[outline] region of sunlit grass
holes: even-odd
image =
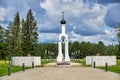
[[[108,66],[108,71],[113,71],[111,72],[119,73],[120,75],[120,60],[117,60],[117,64],[113,66]],[[105,68],[103,65],[102,67],[98,67],[98,68],[102,69],[106,69]]]
[[[47,64],[55,61],[54,59],[42,59],[41,62],[41,67],[44,67],[46,63]]]
[[[3,76],[8,74],[8,64],[9,62],[8,61],[0,60],[0,76]],[[12,66],[11,64],[11,73],[13,73],[17,72],[22,71],[22,67],[20,66]],[[42,59],[41,62],[41,66],[36,66],[39,67],[44,67],[45,64],[52,62],[56,61],[55,60],[49,59],[50,60],[44,59]],[[25,69],[29,69],[31,67],[25,67]]]
[[[115,72],[115,73],[119,73],[120,75],[120,58],[118,61],[117,59],[117,64],[113,66],[108,66],[108,71]],[[81,59],[77,60],[71,60],[78,63],[80,63],[84,66],[89,67],[91,67],[91,65],[86,65],[85,59]],[[102,67],[96,67],[104,70],[105,70],[105,66],[100,66]]]
[[[8,74],[8,61],[5,61],[1,60],[0,63],[0,76],[3,76]],[[11,73],[13,73],[17,72],[22,71],[22,67],[18,66],[10,66],[11,70]],[[29,67],[25,67],[25,69],[31,68]]]
[[[86,66],[86,61],[83,59],[73,59],[70,61],[76,62],[82,64],[82,66]]]

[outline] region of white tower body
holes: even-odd
[[[57,63],[58,65],[60,64],[67,65],[65,64],[69,65],[70,64],[70,60],[68,48],[68,34],[67,36],[65,28],[66,26],[66,21],[64,19],[64,14],[63,12],[63,17],[61,21],[62,29],[61,27],[62,31],[61,29],[61,34],[59,36],[58,49]],[[62,44],[65,44],[65,47],[64,52],[65,52],[63,55],[63,51]],[[64,56],[64,54],[65,54],[65,55]]]

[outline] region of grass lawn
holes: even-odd
[[[8,74],[8,61],[4,62],[6,61],[0,60],[0,76],[3,76]],[[13,73],[17,72],[22,71],[22,67],[18,66],[11,66],[11,73]],[[55,61],[56,60],[49,60],[47,61],[46,59],[42,59],[41,62],[41,66],[36,66],[39,67],[44,67],[45,64]],[[25,67],[25,69],[29,69],[31,67]]]
[[[44,64],[50,63],[56,61],[52,59],[47,60],[49,59],[42,59],[41,62],[41,67],[44,67],[46,65]]]
[[[8,74],[8,61],[0,60],[0,76],[3,76]],[[18,66],[11,66],[11,74],[17,72],[22,71],[22,67]],[[35,66],[38,67],[44,67],[45,64],[52,62],[56,61],[55,60],[49,59],[50,60],[44,59],[42,59],[41,62],[41,66]],[[25,69],[29,69],[31,67],[25,67]]]
[[[108,69],[108,71],[115,72],[115,73],[119,73],[120,75],[120,59],[117,59],[117,64],[113,66],[109,66]],[[72,60],[75,62],[80,63],[84,66],[89,67],[91,67],[91,65],[86,65],[86,63],[84,59],[80,59],[78,60]],[[97,68],[105,70],[105,67],[103,66],[101,67],[97,67]]]
[[[83,65],[84,66],[86,66],[86,62],[85,59],[78,59],[76,60],[71,60],[71,61],[79,63]]]
[[[4,62],[6,61],[0,61],[0,76],[3,76],[8,74],[8,61]],[[14,72],[22,71],[22,67],[18,66],[11,66],[11,73],[16,73]],[[25,69],[31,68],[29,67],[25,67]]]
[[[111,66],[108,67],[108,71],[113,71],[111,72],[119,73],[120,75],[120,59],[118,60],[117,61],[117,65]],[[105,69],[105,67],[104,67],[98,67],[96,68]]]
[[[119,73],[120,75],[120,59],[117,59],[117,64],[113,66],[110,66],[108,67],[108,71],[115,72],[115,73]],[[77,61],[74,61],[82,64],[82,65],[88,67],[92,67],[90,65],[86,65],[86,64],[84,59],[81,59]],[[105,67],[103,66],[101,67],[96,67],[104,70],[105,70]]]

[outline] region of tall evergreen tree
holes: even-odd
[[[27,34],[26,29],[26,24],[24,19],[22,19],[22,25],[21,38],[21,43],[23,54],[21,54],[25,56],[28,51],[26,50],[28,50],[27,47],[29,47],[25,45],[27,45],[27,36],[26,38]]]
[[[26,21],[22,20],[22,46],[24,54],[30,54],[35,55],[35,49],[37,45],[36,42],[37,44],[37,38],[38,40],[37,36],[38,37],[37,29],[36,25],[37,26],[36,20],[35,20],[31,9],[30,9],[27,14]]]
[[[6,37],[5,35],[6,39],[6,44],[7,48],[6,46],[7,51],[5,51],[9,54],[13,54],[13,36],[11,32],[12,23],[10,21],[8,28],[5,32]]]
[[[11,50],[11,54],[15,56],[18,55],[19,55],[20,51],[20,20],[19,13],[17,12],[12,23],[11,21],[8,27],[8,29],[6,33],[7,34],[6,38],[7,36],[7,41],[6,39],[8,46],[9,50]]]
[[[99,53],[101,55],[105,55],[106,53],[105,54],[106,48],[103,42],[101,41],[99,41],[97,45],[97,53]]]
[[[3,28],[0,24],[0,43],[3,42],[4,32]]]
[[[120,54],[120,22],[118,26],[117,27],[117,31],[116,29],[117,33],[117,35],[119,46],[118,44],[119,50],[119,56]]]
[[[2,26],[0,24],[0,59],[3,59],[5,54],[4,49],[4,30]]]
[[[14,29],[14,35],[13,33],[14,37],[14,54],[19,55],[21,54],[19,54],[20,52],[20,20],[19,13],[17,12],[14,19],[13,23]]]

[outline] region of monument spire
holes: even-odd
[[[64,19],[64,12],[62,12],[62,19]]]
[[[64,12],[62,12],[62,17],[61,24],[66,24],[66,21],[64,19]]]
[[[61,34],[59,36],[58,49],[57,63],[57,65],[70,65],[70,59],[68,49],[68,36],[65,31],[66,24],[65,26],[66,22],[64,18],[64,12],[62,12],[62,20],[60,21],[61,25]],[[64,46],[61,45],[64,43]],[[63,52],[63,50],[64,50],[64,51]]]

